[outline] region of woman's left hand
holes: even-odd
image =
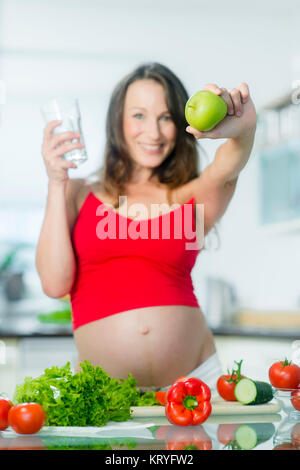
[[[194,135],[195,139],[207,138],[216,139],[235,138],[250,134],[255,130],[257,119],[256,111],[252,100],[250,96],[249,88],[247,84],[243,82],[237,87],[232,89],[230,93],[228,92],[226,88],[221,88],[214,84],[207,84],[204,89],[212,92],[218,95],[224,99],[227,105],[227,114],[224,119],[215,126],[212,130],[205,132],[201,132],[191,126],[186,127],[186,131]]]

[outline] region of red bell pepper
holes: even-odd
[[[190,378],[184,378],[177,381],[168,389],[166,397],[165,413],[168,420],[173,424],[182,426],[197,425],[203,423],[211,415],[212,408],[210,400],[211,398],[211,392],[209,387],[204,382],[197,378],[192,377]]]
[[[166,450],[212,450],[212,441],[201,425],[200,425],[196,427],[187,427],[169,426],[169,431],[167,435],[166,442]]]

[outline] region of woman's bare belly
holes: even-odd
[[[126,378],[130,372],[137,381],[137,385],[143,387],[163,387],[168,385],[180,376],[187,374],[197,367],[215,352],[215,347],[213,337],[206,324],[203,314],[199,308],[183,306],[159,306],[132,310],[113,315],[87,324],[78,328],[74,332],[74,337],[78,351],[78,357],[77,370],[81,370],[78,365],[84,360],[100,366],[113,377],[120,378]]]

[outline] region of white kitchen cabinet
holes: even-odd
[[[17,376],[19,368],[18,340],[14,338],[1,338],[0,343],[0,395],[2,394],[6,395],[10,398],[12,397],[17,381]]]
[[[62,366],[69,362],[71,363],[71,368],[74,369],[77,361],[77,352],[73,337],[48,337],[44,338],[36,337],[24,338],[19,339],[19,360],[18,383],[22,382],[26,376],[36,377],[42,374],[46,368],[50,368],[54,366]]]
[[[26,376],[36,377],[42,374],[46,368],[54,366],[62,366],[69,362],[71,363],[71,367],[74,371],[77,359],[77,352],[74,341],[72,337],[29,337],[27,338],[2,338],[0,342],[0,394],[5,394],[12,398],[15,390],[16,385],[23,382]]]
[[[290,359],[291,353],[291,345],[293,340],[289,339],[285,339],[258,337],[228,336],[215,335],[215,339],[216,347],[224,372],[227,372],[227,368],[231,370],[234,365],[234,361],[239,361],[243,358],[242,373],[251,377],[257,380],[268,381],[268,370],[272,363],[280,360],[284,360],[286,357]]]

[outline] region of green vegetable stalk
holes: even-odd
[[[47,313],[38,314],[37,317],[40,322],[45,323],[63,324],[67,324],[71,323],[72,318],[71,309],[67,308],[63,310],[58,310],[53,312]]]
[[[140,399],[140,393],[136,387],[136,381],[130,373],[127,380],[111,378],[100,366],[92,366],[87,360],[80,364],[82,370],[78,373],[73,374],[70,367],[70,362],[60,368],[56,366],[46,369],[42,375],[36,378],[26,377],[23,384],[17,385],[13,399],[14,404],[25,402],[38,402],[44,409],[47,416],[46,426],[103,426],[109,421],[125,421],[131,418],[131,406],[138,406]]]

